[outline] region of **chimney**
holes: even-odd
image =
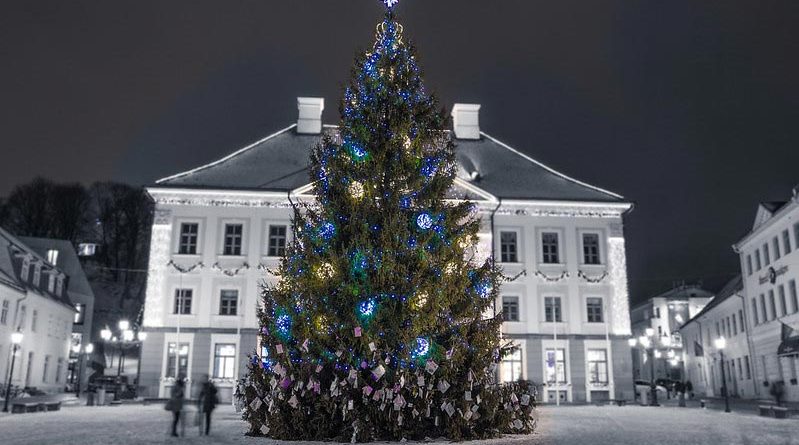
[[[324,98],[302,97],[297,97],[298,110],[299,112],[296,130],[298,134],[320,134],[322,129],[322,122],[321,118],[324,107]]]
[[[456,139],[461,139],[476,140],[480,139],[479,116],[480,104],[461,104],[457,103],[453,106],[451,114],[453,118],[453,127]]]

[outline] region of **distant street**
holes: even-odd
[[[469,442],[473,444],[502,444],[506,443],[540,445],[559,444],[666,445],[721,444],[799,444],[799,419],[780,420],[758,417],[749,413],[739,414],[693,408],[660,407],[656,408],[632,406],[622,407],[572,406],[548,407],[539,408],[540,420],[538,433],[529,437],[511,437],[490,441]],[[267,445],[279,443],[271,440],[243,436],[247,426],[229,406],[223,406],[218,410],[210,437],[199,436],[196,427],[187,426],[185,438],[172,438],[168,436],[168,414],[161,405],[127,405],[116,407],[81,407],[65,408],[58,412],[20,415],[5,415],[0,418],[0,429],[3,445],[49,444],[89,445],[112,444],[116,445],[139,444],[238,444]],[[300,441],[291,445],[303,445]]]

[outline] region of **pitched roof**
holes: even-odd
[[[89,296],[94,295],[74,247],[70,241],[65,240],[29,237],[19,237],[20,240],[41,256],[46,257],[49,250],[53,249],[59,252],[56,266],[69,277],[67,291]]]
[[[698,319],[718,305],[729,298],[735,295],[743,290],[743,280],[740,274],[730,280],[717,292],[715,297],[699,312],[682,326],[684,327]]]
[[[40,295],[46,298],[50,298],[58,302],[74,309],[67,292],[65,292],[60,296],[47,292],[46,288],[33,286],[30,282],[25,282],[21,280],[15,264],[22,261],[13,259],[16,251],[23,251],[32,255],[49,268],[53,268],[63,273],[68,276],[64,270],[47,262],[45,256],[40,254],[21,240],[0,227],[0,282],[7,285],[14,287],[24,292],[29,292]]]
[[[191,170],[158,180],[155,187],[283,191],[293,190],[309,183],[309,149],[319,141],[320,135],[297,134],[294,124],[280,131],[245,147],[217,161]],[[480,140],[456,140],[456,157],[461,171],[468,175],[475,171],[479,176],[475,179],[469,178],[473,185],[499,198],[545,200],[601,202],[626,202],[622,196],[584,183],[558,172],[482,132]],[[336,126],[325,126],[326,132],[336,132]]]

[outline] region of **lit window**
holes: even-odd
[[[587,352],[587,356],[589,383],[597,385],[603,385],[608,383],[608,373],[607,352],[603,349],[589,349]]]
[[[285,253],[287,242],[287,227],[284,225],[275,225],[269,226],[268,245],[268,256],[273,257],[281,257],[285,255]]]
[[[502,231],[500,234],[500,240],[501,262],[506,263],[518,263],[518,246],[517,233],[514,231]]]
[[[549,349],[545,351],[546,361],[546,381],[549,383],[567,383],[566,376],[565,349]]]
[[[227,316],[237,315],[238,295],[238,290],[222,290],[220,296],[220,305],[219,314],[222,315],[229,315]]]
[[[230,256],[240,256],[242,251],[242,246],[243,224],[225,224],[225,230],[223,255]]]
[[[177,350],[176,343],[169,343],[167,350],[168,355],[167,359],[166,378],[177,378],[178,375],[187,376],[189,344],[187,343],[180,343],[179,351]],[[179,368],[176,373],[176,364],[178,361],[179,357]]]
[[[84,322],[86,304],[82,303],[76,303],[75,305],[76,311],[74,315],[73,324],[78,325],[82,325]]]
[[[542,235],[542,243],[543,263],[550,264],[559,264],[559,243],[558,234],[553,232],[544,232]]]
[[[231,379],[235,377],[235,369],[236,349],[235,344],[216,344],[214,354],[214,366],[213,377],[219,379]]]
[[[598,234],[583,234],[582,238],[583,240],[583,247],[584,263],[590,265],[597,265],[601,263],[600,255],[599,236]]]
[[[592,297],[586,299],[587,321],[591,323],[603,323],[603,313],[602,309],[603,303],[601,298]]]
[[[47,251],[47,260],[50,264],[54,265],[58,265],[57,264],[59,252],[60,251],[53,249]]]
[[[504,382],[512,382],[517,381],[522,378],[522,355],[521,348],[517,348],[502,359],[500,367],[501,379]]]
[[[502,312],[504,321],[519,321],[519,298],[515,296],[504,296],[502,300]]]
[[[197,254],[199,226],[197,223],[182,223],[180,227],[180,232],[178,254],[193,255]]]
[[[193,291],[190,289],[176,289],[175,293],[175,297],[174,314],[185,315],[191,314],[192,305],[192,301]]]
[[[562,322],[561,299],[560,297],[545,297],[545,322]]]

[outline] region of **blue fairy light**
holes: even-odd
[[[430,343],[428,339],[419,336],[416,340],[416,345],[411,352],[411,358],[418,358],[425,357],[429,353],[430,347]]]
[[[424,159],[423,164],[421,170],[422,175],[429,179],[435,174],[438,170],[439,159],[434,157],[429,157]]]
[[[357,161],[362,161],[368,156],[368,152],[364,146],[358,142],[347,139],[344,144],[354,160]]]
[[[375,311],[377,306],[377,301],[373,297],[369,299],[362,302],[358,304],[358,310],[361,316],[365,317],[369,317],[373,315]]]
[[[423,212],[418,215],[416,219],[416,223],[419,228],[423,230],[428,230],[432,227],[433,223],[433,219],[429,213]]]
[[[402,196],[400,200],[400,207],[403,209],[407,209],[411,207],[412,200],[410,196]]]
[[[328,241],[334,236],[336,232],[336,228],[334,224],[328,221],[322,224],[318,229],[318,235],[325,240]]]
[[[381,0],[386,6],[387,8],[391,8],[397,4],[398,4],[399,0]]]
[[[290,337],[291,333],[292,320],[289,314],[280,314],[276,319],[275,324],[278,334],[283,337]]]

